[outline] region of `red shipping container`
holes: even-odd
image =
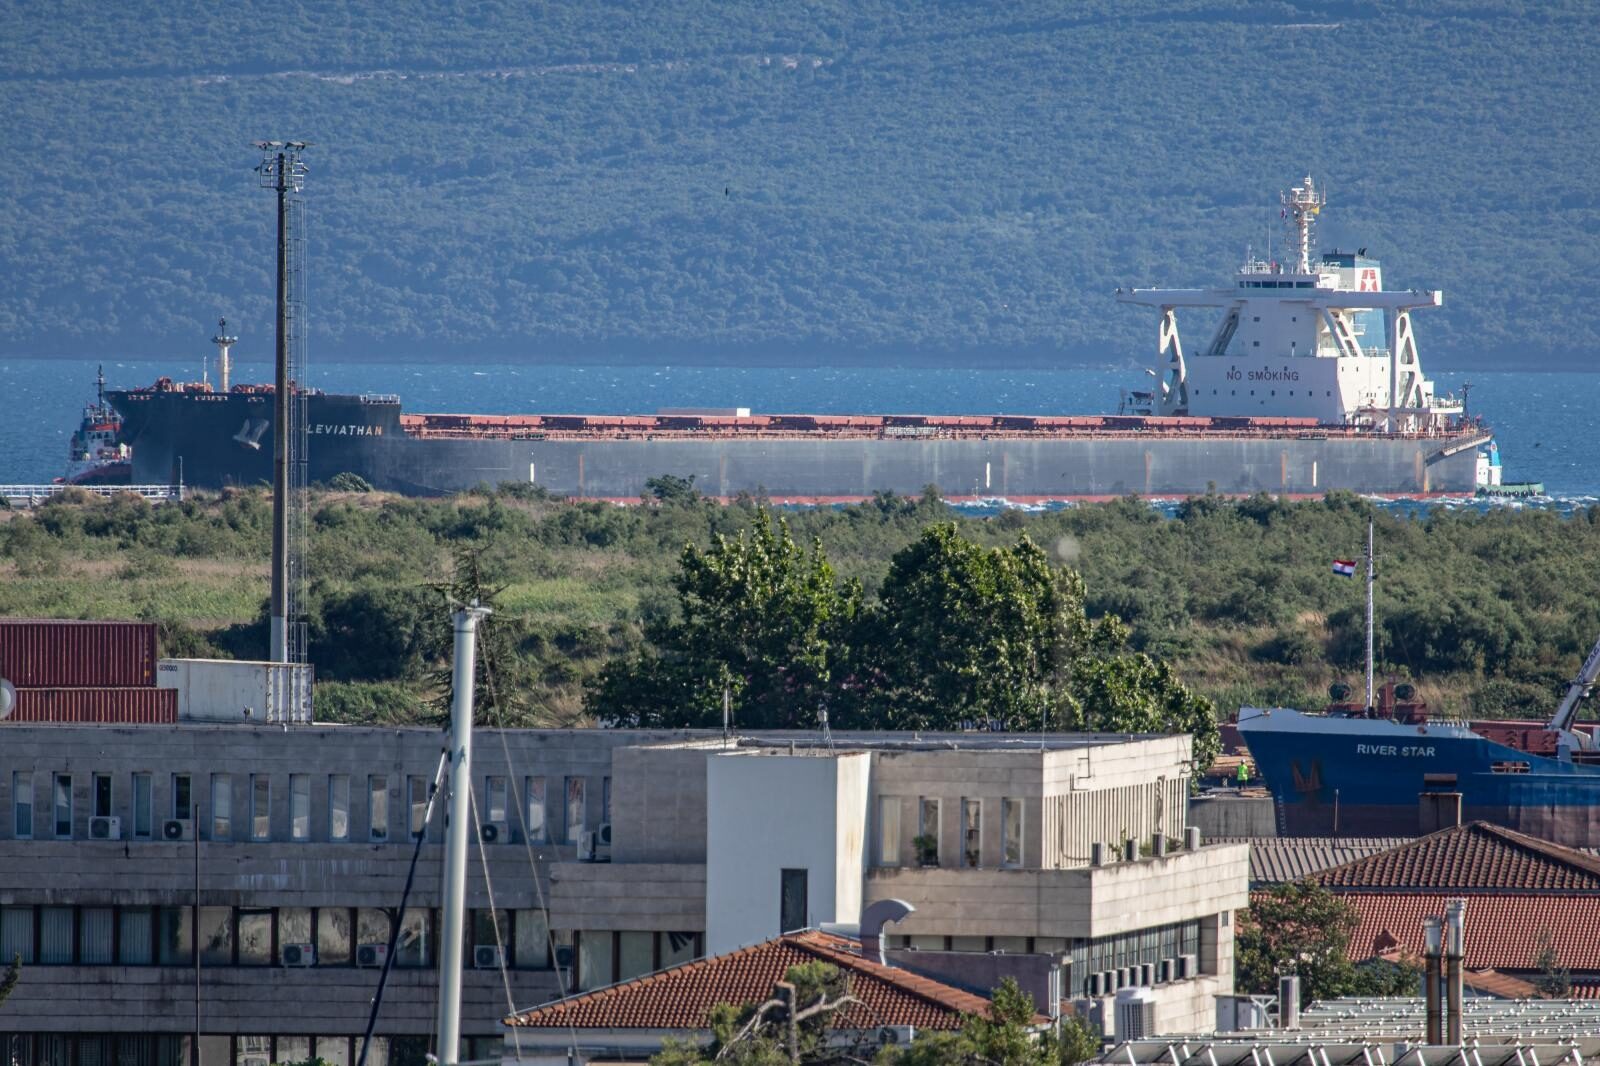
[[[18,688],[15,710],[1,723],[160,724],[174,724],[178,717],[178,691],[174,689],[139,688]]]
[[[157,631],[154,623],[114,621],[84,621],[0,619],[0,676],[18,688],[135,687],[154,686],[157,654]]]

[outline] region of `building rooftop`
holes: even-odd
[[[1428,835],[1376,854],[1360,857],[1313,875],[1317,882],[1338,892],[1396,891],[1447,892],[1458,895],[1482,892],[1555,893],[1568,897],[1583,894],[1600,895],[1600,858],[1485,822],[1474,822]]]
[[[1422,958],[1424,917],[1443,914],[1448,898],[1466,898],[1465,962],[1470,968],[1532,971],[1546,938],[1558,953],[1560,965],[1574,971],[1600,971],[1600,896],[1510,895],[1444,891],[1432,893],[1352,893],[1341,897],[1356,910],[1359,922],[1348,949],[1351,960],[1360,961],[1395,950],[1416,958]]]
[[[1250,846],[1250,881],[1252,885],[1266,885],[1300,881],[1320,872],[1407,844],[1415,838],[1408,837],[1243,837],[1210,837],[1209,844],[1244,843]]]
[[[818,961],[834,964],[848,974],[851,994],[864,1002],[846,1009],[835,1022],[837,1028],[868,1029],[886,1026],[914,1026],[920,1029],[959,1030],[964,1015],[988,1012],[988,999],[945,984],[863,958],[855,941],[812,930],[779,937],[722,955],[698,960],[506,1017],[505,1025],[529,1028],[591,1029],[708,1030],[710,1009],[720,1003],[741,1004],[766,1000],[791,966]]]

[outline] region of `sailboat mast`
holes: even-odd
[[[1366,552],[1366,631],[1365,686],[1366,708],[1371,709],[1375,708],[1374,695],[1374,579],[1375,575],[1374,554],[1374,522],[1369,518],[1369,525]]]

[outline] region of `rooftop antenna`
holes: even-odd
[[[306,451],[305,398],[302,390],[304,347],[304,201],[301,195],[307,168],[300,157],[309,143],[296,141],[260,141],[255,144],[263,155],[256,169],[261,187],[274,190],[277,201],[276,311],[272,573],[270,609],[270,659],[277,662],[304,661],[306,637],[301,611],[304,569]]]
[[[229,392],[231,375],[231,348],[239,339],[235,336],[229,335],[225,318],[219,318],[218,331],[210,340],[218,349],[219,390],[224,393]]]

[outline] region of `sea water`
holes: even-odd
[[[1089,414],[1115,412],[1122,388],[1147,388],[1150,378],[1139,368],[1003,369],[895,367],[705,367],[375,363],[315,363],[307,382],[328,392],[398,394],[407,412],[502,413],[652,413],[667,407],[750,408],[753,412]],[[1500,442],[1506,481],[1541,482],[1564,510],[1600,497],[1600,435],[1594,431],[1600,403],[1600,373],[1436,372],[1436,391],[1457,393],[1470,380],[1470,413],[1484,417]],[[45,483],[63,474],[67,443],[94,391],[96,367],[103,364],[108,388],[146,386],[162,375],[187,381],[199,378],[197,362],[54,360],[10,360],[0,365],[0,483]],[[235,362],[235,381],[269,381],[270,364]]]

